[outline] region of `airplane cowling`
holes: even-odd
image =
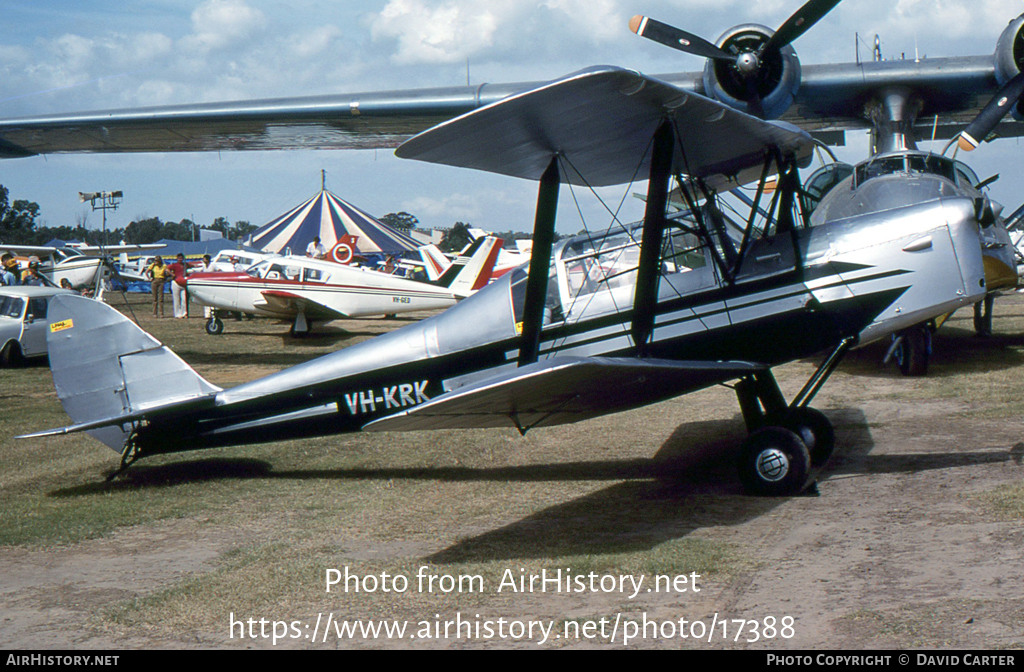
[[[764,118],[773,119],[781,117],[792,104],[800,85],[801,68],[798,56],[791,45],[786,45],[775,54],[765,54],[766,60],[756,78],[756,90],[760,100]],[[737,71],[734,65],[728,62],[709,59],[704,70],[703,81],[705,92],[718,101],[744,112],[756,114],[750,106],[750,85]],[[716,46],[730,53],[741,53],[745,51],[754,51],[774,34],[774,30],[759,24],[742,24],[729,29],[716,41]]]
[[[1010,80],[1024,70],[1024,13],[1010,22],[998,39],[994,55],[995,72],[999,86],[1003,86]],[[1024,122],[1024,99],[1013,106],[1010,113],[1015,120]]]

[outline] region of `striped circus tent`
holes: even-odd
[[[394,254],[416,250],[419,245],[414,239],[388,226],[324,188],[319,194],[254,231],[246,243],[252,247],[275,253],[283,253],[290,249],[292,254],[304,254],[309,243],[317,236],[329,251],[344,234],[357,235],[356,252],[366,255],[379,253]]]

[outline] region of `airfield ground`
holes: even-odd
[[[514,648],[623,647],[623,634],[636,634],[629,648],[851,649],[889,647],[1024,649],[1024,295],[998,299],[992,338],[974,337],[969,310],[954,316],[937,334],[929,377],[909,380],[881,364],[884,344],[851,353],[814,403],[836,424],[838,450],[819,477],[818,495],[774,500],[744,496],[736,478],[733,452],[745,433],[732,390],[718,387],[639,410],[565,427],[530,431],[525,438],[510,430],[357,435],[187,453],[142,461],[112,484],[104,480],[119,458],[87,435],[16,441],[12,436],[66,424],[45,365],[0,372],[0,645],[4,648]],[[143,325],[213,382],[226,388],[406,324],[404,319],[336,321],[314,338],[291,340],[286,325],[267,320],[228,322],[223,337],[205,336],[202,318],[153,320],[146,296],[133,295],[130,303]],[[601,592],[511,592],[501,577],[537,574],[542,570],[644,579],[640,592]],[[327,616],[337,620],[380,619],[409,623],[406,639],[323,637]],[[410,580],[405,593],[324,591],[328,569],[357,575]],[[818,362],[806,360],[776,369],[786,395],[796,393]],[[479,576],[479,589],[442,593],[444,577]],[[700,591],[678,581],[670,591],[648,591],[657,576],[693,577]],[[461,619],[472,625],[436,638],[436,623]],[[547,641],[524,631],[529,620],[554,626]],[[435,576],[434,593],[418,589],[416,575]]]

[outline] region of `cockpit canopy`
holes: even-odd
[[[828,222],[923,202],[977,192],[978,177],[967,165],[944,156],[923,152],[895,152],[876,156],[855,166],[851,175],[843,180],[830,186],[811,216],[811,225],[816,226]],[[902,179],[883,179],[896,177]]]

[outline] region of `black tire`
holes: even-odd
[[[782,427],[770,426],[761,429],[751,434],[742,445],[738,470],[740,480],[749,493],[761,496],[791,496],[799,494],[806,487],[810,470],[810,457],[807,447],[796,433]]]
[[[7,342],[0,351],[0,367],[5,368],[14,368],[22,365],[24,361],[19,343],[13,340]]]
[[[208,319],[205,326],[208,335],[221,335],[224,331],[224,322],[219,318],[216,317]]]
[[[835,446],[835,431],[829,419],[819,410],[810,407],[790,408],[786,413],[781,425],[795,433],[807,446],[812,467],[817,468],[823,466],[833,454]]]
[[[974,304],[974,326],[976,335],[986,337],[992,335],[992,311],[994,298],[990,295],[981,301]]]
[[[927,375],[929,357],[928,350],[928,340],[929,334],[925,331],[925,327],[914,327],[903,331],[900,335],[902,339],[894,354],[903,376],[920,377]]]

